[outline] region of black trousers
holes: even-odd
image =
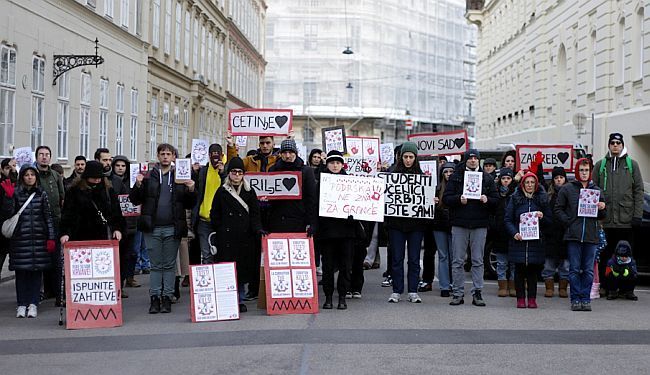
[[[607,244],[606,248],[600,253],[600,261],[598,265],[599,275],[602,288],[609,289],[608,284],[607,286],[608,281],[605,275],[605,270],[607,265],[607,261],[611,258],[614,253],[616,246],[620,240],[625,240],[629,242],[632,248],[633,254],[635,250],[633,234],[633,228],[611,228],[609,229],[605,229]]]
[[[334,291],[334,275],[335,269],[338,269],[337,288],[339,296],[345,296],[350,289],[352,273],[352,267],[354,251],[354,239],[329,239],[321,241],[322,266],[323,270],[322,281],[323,290],[326,296],[332,296]]]
[[[423,261],[422,278],[423,282],[432,283],[434,279],[435,275],[435,261],[436,253],[437,249],[432,230],[428,230],[424,232],[424,240],[423,238],[424,248]]]
[[[361,293],[365,281],[364,274],[363,263],[367,254],[367,250],[364,243],[357,242],[354,246],[354,252],[352,261],[351,280],[351,284],[349,290],[351,292],[357,292]]]
[[[536,298],[537,292],[537,287],[538,275],[541,269],[542,265],[538,264],[531,264],[515,263],[515,285],[517,298],[526,298],[526,293],[528,298]],[[527,292],[525,288],[527,282]]]
[[[607,282],[607,291],[618,291],[622,293],[634,291],[636,284],[637,280],[633,277],[616,277],[611,274],[606,278]]]

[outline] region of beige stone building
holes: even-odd
[[[597,159],[602,157],[607,149],[608,133],[619,132],[624,134],[629,152],[639,162],[644,176],[650,176],[650,67],[650,38],[646,37],[650,27],[646,8],[650,2],[639,0],[591,0],[579,1],[557,0],[494,0],[485,2],[468,0],[467,18],[480,27],[478,36],[476,146],[490,149],[501,143],[522,142],[579,142],[587,146]],[[581,126],[579,130],[573,123],[577,121]],[[592,132],[592,114],[594,119]]]

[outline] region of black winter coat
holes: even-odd
[[[317,237],[319,240],[340,239],[353,239],[357,237],[359,232],[363,230],[359,221],[352,219],[346,219],[326,217],[318,217],[318,232]],[[320,182],[317,186],[317,196],[320,197]],[[344,175],[348,175],[343,168],[339,174]],[[332,173],[328,170],[324,170],[320,173]],[[320,212],[320,206],[317,211]],[[319,200],[317,202],[319,205]]]
[[[417,218],[399,217],[395,217],[385,216],[384,221],[384,227],[388,230],[395,230],[399,231],[403,233],[418,232],[423,232],[431,230],[432,220],[428,219]],[[404,171],[398,172],[396,167],[391,173],[413,173],[408,171]],[[435,218],[435,212],[434,215]]]
[[[297,157],[293,163],[287,163],[280,159],[269,169],[269,172],[290,171],[301,171],[302,175],[302,199],[298,200],[275,200],[270,202],[269,216],[270,218],[269,231],[275,233],[294,233],[305,232],[307,225],[311,226],[313,231],[316,232],[318,221],[318,199],[316,183],[312,168],[305,166],[303,160]]]
[[[24,271],[41,271],[52,267],[52,255],[46,251],[46,240],[54,240],[55,236],[48,198],[46,193],[39,187],[28,189],[22,185],[18,185],[12,198],[5,197],[3,208],[8,217],[14,216],[28,199],[32,192],[36,192],[35,196],[20,216],[13,235],[10,240],[10,256],[9,269]]]
[[[260,219],[260,212],[259,205],[255,191],[246,184],[242,187],[239,196],[248,206],[248,212],[230,192],[236,193],[234,189],[229,185],[219,187],[213,200],[210,215],[213,229],[216,233],[216,241],[217,253],[215,257],[215,262],[236,262],[238,283],[253,282],[259,265],[256,261],[256,242],[260,241],[258,232],[262,229]]]
[[[505,212],[514,190],[509,190],[505,196],[499,195],[499,199],[494,213],[492,221],[488,230],[488,236],[493,245],[492,248],[495,253],[502,254],[508,254],[508,247],[511,237],[506,230],[505,221]]]
[[[567,251],[566,244],[563,238],[563,235],[566,228],[559,220],[555,219],[549,224],[544,226],[543,230],[546,255],[548,257],[560,259],[567,259]],[[558,192],[557,192],[551,196],[549,202],[549,208],[553,214],[557,202]]]
[[[129,198],[134,205],[142,204],[141,215],[138,221],[138,230],[148,233],[153,232],[161,186],[160,181],[160,168],[154,167],[151,171],[149,178],[143,180],[140,187],[134,186],[130,193]],[[185,209],[189,210],[193,208],[196,201],[196,190],[190,192],[184,184],[176,184],[174,181],[174,171],[170,169],[170,175],[172,187],[172,198],[174,202],[172,206],[172,211],[174,219],[175,234],[175,238],[179,238],[186,237],[188,232]]]
[[[130,171],[129,173],[130,165],[126,159],[127,169],[125,174],[122,178],[114,173],[111,174],[110,179],[113,189],[117,195],[129,195],[130,191]],[[125,232],[123,237],[125,240],[127,235],[131,236],[135,235],[137,230],[137,226],[138,216],[129,216],[124,218],[125,222]],[[116,160],[114,159],[113,166]],[[124,160],[122,159],[116,159],[119,160]]]
[[[61,236],[68,235],[71,241],[97,240],[106,240],[111,238],[113,232],[118,230],[124,234],[126,225],[118,202],[117,195],[111,186],[107,186],[104,182],[92,189],[87,184],[85,179],[79,179],[69,190],[70,194],[65,200],[62,214],[61,229]],[[108,229],[97,211],[98,208],[101,212],[108,225]]]
[[[463,205],[459,199],[463,193],[464,181],[464,173],[466,169],[465,163],[460,163],[448,181],[443,197],[443,201],[450,209],[450,221],[452,226],[457,226],[470,229],[488,227],[490,214],[496,208],[498,201],[498,194],[494,180],[489,174],[483,172],[482,191],[482,195],[487,195],[487,203],[483,203],[478,200],[468,200],[467,204]],[[479,167],[478,171],[482,171]]]
[[[450,213],[449,208],[440,200],[438,204],[436,204],[435,209],[435,213],[433,221],[433,231],[440,231],[449,233],[451,232]],[[436,197],[440,197],[439,193],[442,188],[441,184],[436,187]]]
[[[541,188],[533,194],[533,198],[527,198],[519,187],[511,197],[505,211],[505,228],[510,240],[508,247],[508,255],[509,261],[516,263],[529,264],[543,264],[545,260],[545,248],[543,242],[543,226],[551,223],[552,219],[552,215],[548,205],[548,198],[544,190]],[[513,238],[515,234],[519,233],[520,214],[535,211],[539,211],[544,214],[540,222],[540,240],[532,240],[518,241]]]
[[[577,217],[580,191],[583,187],[581,182],[577,181],[573,181],[565,184],[559,192],[558,196],[554,209],[554,213],[555,219],[559,221],[565,229],[564,236],[564,241],[575,241],[594,244],[599,244],[599,226],[598,221],[606,217],[606,209],[598,211],[598,218],[586,217]],[[591,180],[586,188],[601,190]],[[601,192],[600,198],[600,202],[604,202],[604,197]]]

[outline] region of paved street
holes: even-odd
[[[348,311],[329,310],[316,315],[293,315],[269,317],[249,303],[249,310],[239,321],[191,324],[189,317],[188,287],[183,289],[183,295],[170,314],[148,315],[147,287],[127,289],[131,297],[124,300],[124,326],[113,329],[68,331],[58,326],[58,311],[49,300],[41,306],[38,319],[15,319],[15,286],[11,280],[0,285],[0,373],[5,374],[230,374],[299,374],[344,373],[367,374],[393,373],[496,374],[547,373],[597,374],[612,370],[627,374],[646,373],[650,362],[650,321],[647,317],[650,306],[650,295],[646,287],[638,291],[639,302],[596,300],[593,313],[570,312],[568,300],[539,298],[539,310],[516,310],[514,298],[497,298],[495,282],[489,282],[484,293],[488,306],[484,308],[473,307],[468,297],[464,306],[452,307],[435,292],[422,293],[423,304],[412,304],[404,301],[396,305],[385,302],[391,290],[380,287],[381,270],[366,271],[366,284],[362,300],[348,300]],[[137,278],[142,284],[148,279],[142,275]]]

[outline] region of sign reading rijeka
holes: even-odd
[[[385,216],[434,219],[435,204],[434,200],[436,187],[434,178],[428,175],[393,173],[381,173],[379,176],[385,179],[386,183],[385,202]]]
[[[236,267],[234,262],[221,263],[206,265],[194,265],[190,267],[191,291],[190,289],[191,318],[192,322],[218,321],[239,319],[239,308],[238,293],[236,273]]]
[[[415,143],[418,150],[418,156],[428,156],[451,155],[463,154],[469,147],[466,129],[457,131],[430,133],[421,133],[409,135],[408,140]]]
[[[516,148],[518,164],[518,168],[521,170],[525,170],[529,169],[531,164],[535,159],[537,152],[541,151],[543,158],[543,168],[545,172],[552,171],[554,167],[563,167],[567,172],[573,169],[573,145],[517,145]]]
[[[290,199],[297,200],[302,198],[302,172],[295,172],[288,171],[284,172],[252,173],[246,173],[244,177],[256,193],[258,198],[265,197],[270,200],[285,199]]]
[[[122,326],[122,314],[118,241],[71,241],[64,244],[64,262],[66,287],[66,329],[99,328]]]
[[[374,178],[344,175],[321,173],[320,180],[319,216],[338,218],[347,218],[352,215],[356,220],[383,222],[384,218],[384,200],[385,182],[383,178]]]
[[[264,135],[273,136],[284,136],[288,135],[292,129],[292,122],[293,110],[287,109],[235,109],[229,111],[229,119],[228,130],[235,136],[247,136],[251,135],[256,136]]]

